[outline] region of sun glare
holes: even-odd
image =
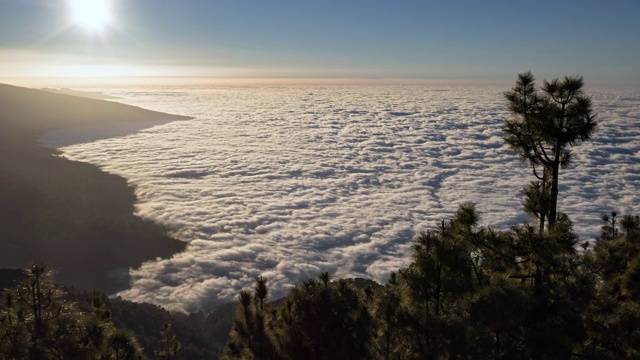
[[[103,30],[112,20],[112,18],[109,0],[69,0],[69,2],[73,23],[91,32],[98,32]]]

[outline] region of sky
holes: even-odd
[[[289,1],[137,0],[0,0],[0,82],[19,83],[27,78],[97,79],[132,78],[175,78],[262,79],[268,78],[303,79],[343,79],[379,81],[398,79],[405,81],[440,80],[487,82],[513,81],[517,73],[530,70],[540,79],[579,74],[590,84],[640,86],[640,1],[470,1],[398,1],[360,0]],[[106,3],[106,13],[83,19],[73,14],[79,5]]]

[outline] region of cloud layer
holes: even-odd
[[[503,143],[501,127],[507,115],[501,94],[505,89],[497,87],[276,87],[160,89],[109,89],[126,103],[164,112],[193,116],[195,120],[165,124],[131,135],[62,148],[66,157],[99,165],[105,170],[125,177],[136,187],[138,215],[163,223],[179,238],[190,243],[186,251],[170,259],[149,262],[132,272],[132,288],[119,294],[127,299],[154,303],[179,312],[206,309],[233,298],[244,287],[251,286],[255,276],[267,276],[275,297],[283,294],[290,286],[326,270],[338,277],[360,276],[382,281],[409,260],[411,242],[417,233],[431,228],[439,221],[450,217],[460,203],[474,202],[481,212],[483,224],[503,229],[524,222],[520,190],[531,178],[529,169],[519,164]],[[560,209],[570,215],[583,239],[591,239],[598,233],[601,215],[611,212],[640,214],[640,95],[637,90],[599,89],[592,92],[600,127],[594,141],[577,148],[576,168],[561,174]]]

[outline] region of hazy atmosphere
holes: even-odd
[[[219,82],[227,78],[313,78],[494,81],[511,82],[518,72],[532,70],[540,79],[575,74],[583,75],[591,85],[637,85],[640,80],[636,65],[640,62],[640,26],[637,21],[640,5],[637,1],[583,1],[579,3],[550,1],[523,2],[503,1],[361,1],[265,1],[81,0],[2,0],[0,7],[0,80],[37,83],[36,78],[49,77],[38,81],[60,83],[132,81],[144,76],[148,82],[159,82],[158,77],[207,77]],[[83,10],[82,3],[97,3],[97,10]]]

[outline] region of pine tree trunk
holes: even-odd
[[[553,163],[552,168],[552,180],[550,196],[549,223],[549,227],[553,226],[556,222],[557,218],[557,207],[558,197],[559,165],[559,160],[560,156],[559,149],[556,153],[556,157]]]

